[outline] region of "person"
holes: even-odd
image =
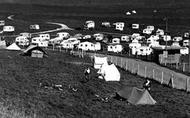
[[[85,78],[87,81],[88,81],[90,77],[90,73],[91,71],[89,67],[87,68],[86,68],[84,72]]]
[[[143,88],[149,91],[150,91],[151,85],[151,81],[148,79],[144,82],[143,87]]]

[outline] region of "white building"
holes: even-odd
[[[4,26],[3,28],[3,32],[14,32],[15,31],[15,27],[13,26]]]
[[[37,24],[32,24],[34,25],[30,25],[30,29],[35,30],[39,30],[40,28],[41,27]]]
[[[19,44],[17,45],[20,45],[24,46],[29,45],[29,41],[27,37],[23,36],[18,36],[17,38],[16,36],[15,42]]]
[[[156,28],[153,26],[147,26],[146,30],[147,29],[152,30],[152,31]]]
[[[185,38],[189,38],[190,36],[189,32],[185,32],[184,35]]]
[[[130,41],[130,37],[128,35],[124,35],[122,36],[121,37],[121,41],[129,42]]]
[[[149,34],[148,35],[152,34],[152,30],[146,28],[146,29],[143,30],[144,35],[145,34]]]
[[[4,26],[5,25],[5,21],[4,20],[0,20],[0,26]]]
[[[60,44],[63,40],[63,38],[61,37],[56,37],[54,38],[53,38],[49,40],[49,44],[54,45]]]
[[[39,34],[39,37],[43,40],[50,40],[50,34]]]
[[[94,29],[95,27],[95,22],[91,20],[87,21],[85,23],[85,28],[88,29]]]
[[[29,38],[31,38],[31,34],[27,32],[24,32],[19,34],[21,36],[23,36]]]
[[[188,40],[183,40],[183,45],[184,47],[189,46],[189,40],[187,39]]]
[[[135,38],[140,36],[140,34],[138,33],[133,33],[131,36],[132,39],[136,39]]]
[[[111,26],[110,22],[102,22],[101,26],[102,25],[104,27],[111,27]]]
[[[131,43],[130,42],[129,47],[132,51],[132,53],[134,56],[137,52],[138,48],[142,47],[141,46],[141,44],[139,43]]]
[[[152,35],[147,39],[147,43],[151,43],[155,41],[159,40],[159,36],[155,35],[157,36],[153,35]]]
[[[43,39],[40,37],[36,37],[32,38],[32,39],[31,43],[35,45],[38,45],[40,47],[48,47],[48,43],[50,43],[48,41]]]
[[[89,35],[85,35],[84,37],[83,35],[83,39],[89,39],[93,36]]]
[[[187,47],[182,47],[182,49],[180,49],[180,54],[185,55],[189,54],[189,48]]]
[[[107,48],[108,53],[109,52],[113,52],[117,53],[122,52],[123,48],[122,45],[118,44],[109,44]]]
[[[117,44],[121,43],[120,42],[120,39],[118,38],[113,38],[112,41],[112,43]]]
[[[121,31],[125,30],[124,29],[125,23],[123,22],[117,22],[112,24],[115,25],[115,29]]]
[[[170,35],[163,35],[162,37],[164,41],[171,41],[172,39]]]
[[[138,48],[137,49],[137,55],[143,55],[141,56],[150,55],[152,53],[152,49],[150,47],[146,46],[142,46]]]
[[[104,35],[101,33],[97,33],[92,36],[96,39],[94,40],[100,41],[104,39]]]
[[[176,47],[181,47],[179,44],[179,42],[175,42],[177,41],[173,42],[171,46]]]
[[[164,30],[160,29],[157,29],[156,34],[156,35],[161,36],[165,35],[164,34]]]
[[[132,29],[139,29],[139,24],[132,24]]]
[[[66,40],[64,40],[61,42],[61,46],[66,49],[73,49],[74,47],[74,45],[76,45],[80,43],[80,42],[81,41],[76,38],[70,38]]]
[[[181,37],[174,37],[172,40],[176,42],[182,41],[184,39]]]
[[[91,51],[96,51],[101,50],[101,45],[98,41],[98,43],[94,43],[86,41],[86,42],[79,43],[78,48],[79,49],[85,50],[86,51],[90,50]]]
[[[57,37],[65,38],[65,39],[70,37],[70,34],[67,32],[58,32],[57,35]]]

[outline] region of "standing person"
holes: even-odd
[[[89,81],[90,77],[90,73],[91,71],[89,67],[87,68],[86,68],[84,72],[86,82],[87,81]]]
[[[147,80],[143,83],[143,88],[149,91],[150,91],[151,85],[151,81],[149,79],[145,79]]]

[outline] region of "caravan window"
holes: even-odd
[[[85,44],[85,48],[86,47],[89,45]]]

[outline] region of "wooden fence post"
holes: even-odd
[[[186,81],[186,91],[189,92],[189,78],[187,78]]]
[[[185,72],[185,63],[183,63],[183,72]]]
[[[120,67],[123,68],[123,62],[121,57],[121,63]]]
[[[174,88],[174,84],[173,81],[174,75],[172,74],[171,80],[172,88]]]
[[[145,73],[144,77],[147,78],[147,66],[145,66]]]
[[[163,70],[162,72],[161,77],[161,84],[163,84],[164,74]]]
[[[124,65],[127,67],[125,67],[128,72],[128,60],[126,60],[126,64]]]
[[[153,79],[155,79],[155,70],[153,68]]]
[[[137,69],[137,75],[139,75],[140,67],[139,63],[138,62]]]

